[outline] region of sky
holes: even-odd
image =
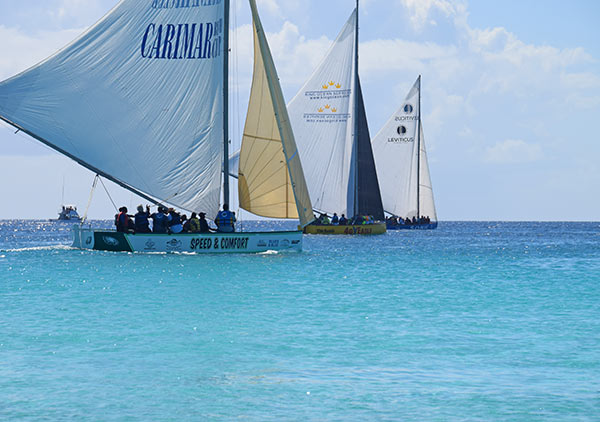
[[[359,69],[371,135],[373,137],[401,103],[418,75],[422,75],[422,118],[439,220],[600,221],[600,136],[595,124],[600,116],[600,1],[590,0],[559,1],[505,0],[501,2],[454,0],[361,0],[360,9]],[[54,218],[62,201],[76,204],[81,212],[86,208],[94,175],[73,162],[2,123],[0,127],[0,191],[4,206],[0,210],[0,218]],[[258,0],[258,5],[285,95],[288,102],[314,70],[356,5],[353,0]],[[41,7],[39,0],[0,0],[0,37],[3,41],[0,59],[0,81],[30,67],[63,47],[115,6],[117,0],[46,0]],[[238,145],[249,93],[252,61],[249,5],[244,1],[237,0],[232,7],[232,111],[231,132],[233,145]],[[95,192],[88,214],[90,218],[111,218],[115,209],[101,185]],[[143,200],[107,181],[106,186],[115,202],[133,208]]]

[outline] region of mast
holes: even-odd
[[[421,151],[421,141],[420,137],[421,129],[421,75],[419,75],[418,80],[418,113],[417,136],[417,221],[420,217],[420,181]]]
[[[358,92],[359,88],[358,79],[358,43],[359,39],[358,32],[359,27],[358,23],[359,17],[359,0],[356,1],[355,39],[354,73],[354,85],[353,94],[354,98],[353,117],[354,134],[353,141],[353,162],[352,162],[354,177],[353,213],[355,217],[358,213],[358,154],[358,134],[359,130],[358,121]]]
[[[229,77],[229,20],[230,0],[224,0],[224,46],[223,51],[224,55],[223,60],[223,204],[229,204],[230,197],[229,188],[229,144],[228,121],[228,111],[229,95],[228,91]]]

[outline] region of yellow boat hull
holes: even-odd
[[[304,233],[307,234],[342,235],[371,235],[382,234],[386,232],[386,225],[383,221],[382,223],[359,225],[309,225],[304,228]]]

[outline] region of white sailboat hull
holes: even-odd
[[[302,251],[302,231],[254,232],[214,233],[154,234],[134,234],[122,233],[111,230],[100,230],[74,225],[73,230],[73,247],[83,249],[122,252],[151,253],[196,253],[200,254],[213,253],[259,253],[269,251]]]

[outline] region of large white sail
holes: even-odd
[[[316,210],[331,213],[343,213],[350,217],[357,215],[372,215],[383,220],[383,211],[358,73],[357,55],[357,10],[355,9],[325,57],[311,77],[289,104],[288,108],[298,147],[301,156],[312,201]]]
[[[239,156],[239,177],[238,182],[240,206],[257,215],[279,218],[299,218],[302,225],[306,225],[314,219],[310,199],[283,97],[270,51],[257,11],[255,1],[250,0],[253,18],[254,32],[254,72],[251,92],[241,149]]]
[[[347,205],[347,197],[352,161],[353,140],[354,76],[356,9],[350,17],[317,69],[288,105],[288,109],[301,158],[313,206],[320,211],[343,213],[348,214]]]
[[[32,68],[0,84],[0,117],[88,168],[132,190],[191,211],[203,211],[213,216],[218,210],[223,138],[223,28],[224,6],[220,0],[207,2],[161,2],[154,0],[122,0],[109,14],[63,50]]]
[[[420,123],[420,76],[407,95],[403,104],[391,117],[377,135],[373,139],[373,148],[384,209],[388,213],[402,217],[429,216],[432,221],[437,221],[432,188],[422,127]]]

